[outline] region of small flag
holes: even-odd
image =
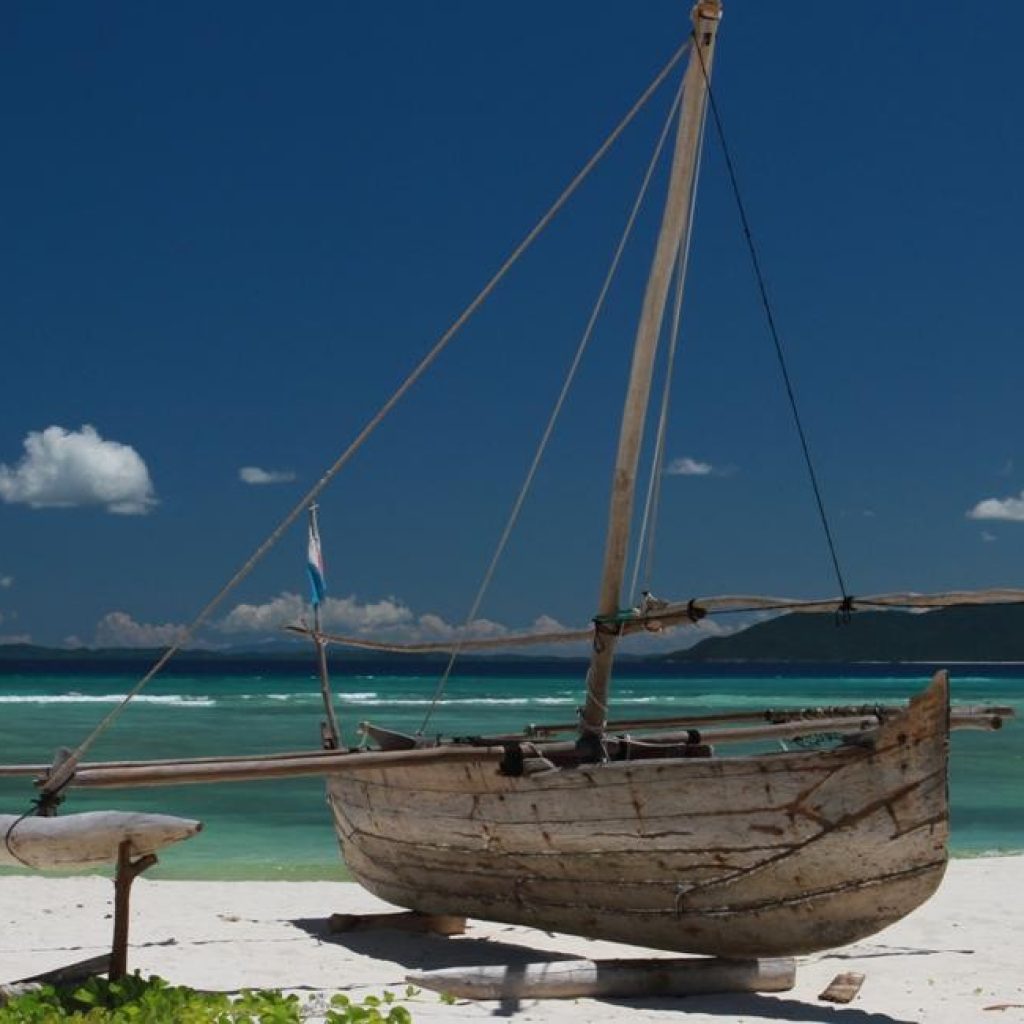
[[[319,606],[323,600],[326,592],[325,572],[318,528],[315,520],[311,519],[309,527],[307,570],[311,588],[311,600],[314,607]]]

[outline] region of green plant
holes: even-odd
[[[165,1024],[298,1024],[311,1014],[322,1015],[328,1024],[411,1024],[411,1014],[394,993],[389,992],[355,1001],[344,995],[335,995],[328,1006],[318,1005],[314,996],[306,1006],[295,994],[285,995],[276,990],[244,990],[234,998],[222,993],[200,992],[184,986],[173,986],[158,977],[143,978],[137,973],[116,982],[95,978],[78,987],[61,989],[50,986],[20,996],[0,1007],[0,1024]],[[413,998],[418,992],[410,986],[406,989],[404,999]]]

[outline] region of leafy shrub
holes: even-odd
[[[76,1024],[266,1024],[298,1024],[310,1016],[322,1017],[328,1024],[411,1024],[411,1014],[391,991],[356,1002],[341,994],[333,996],[327,1006],[314,995],[306,1005],[294,994],[284,995],[278,990],[243,990],[235,999],[226,994],[200,992],[184,986],[172,986],[159,977],[143,978],[137,973],[118,981],[95,978],[76,988],[56,988],[49,986],[22,995],[0,1007],[0,1024],[56,1024],[61,1021]],[[417,991],[409,987],[404,994],[407,999],[413,997]]]

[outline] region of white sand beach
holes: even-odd
[[[952,861],[940,893],[909,918],[854,946],[799,959],[795,989],[785,993],[618,1000],[568,1000],[442,1004],[435,994],[424,990],[410,1005],[415,1021],[454,1021],[506,1016],[522,1021],[664,1021],[666,1013],[685,1012],[688,1024],[711,1022],[832,1021],[847,1024],[1024,1022],[1024,933],[1019,904],[1024,885],[1024,856]],[[382,911],[388,907],[354,884],[319,882],[152,882],[142,877],[134,885],[129,969],[205,989],[236,990],[245,987],[275,987],[304,993],[344,991],[354,996],[403,989],[407,972],[462,965],[513,964],[584,956],[592,959],[652,956],[651,951],[474,920],[464,936],[446,938],[389,931],[328,935],[325,920],[332,913]],[[109,948],[113,894],[111,881],[98,877],[58,878],[0,877],[0,982],[7,982],[105,952]],[[816,998],[836,974],[851,970],[867,975],[861,992],[849,1006],[835,1007]]]

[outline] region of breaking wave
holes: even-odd
[[[125,694],[88,695],[77,693],[49,695],[42,694],[22,695],[0,695],[0,704],[115,704],[124,700]],[[134,698],[133,702],[182,707],[214,707],[218,702],[211,697],[183,695],[141,695]]]

